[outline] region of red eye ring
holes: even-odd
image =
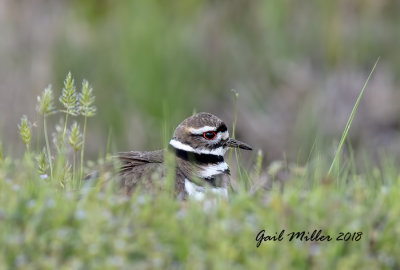
[[[203,137],[208,140],[211,140],[215,138],[216,136],[216,132],[212,131],[208,131],[203,133]]]

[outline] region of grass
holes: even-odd
[[[379,61],[379,57],[375,63],[358,97],[351,113],[349,118],[347,122],[337,149],[335,153],[335,155],[330,167],[328,171],[328,176],[331,175],[332,169],[333,171],[334,166],[340,155],[341,151],[346,139],[351,126],[352,122],[353,121],[359,105],[362,97],[364,93],[366,87]]]
[[[167,192],[161,192],[153,197],[136,191],[132,197],[119,196],[112,185],[102,189],[101,182],[109,180],[107,175],[101,175],[99,181],[80,183],[81,170],[71,174],[69,162],[71,148],[85,142],[77,134],[70,144],[58,141],[57,150],[46,148],[42,152],[29,146],[29,140],[33,136],[28,119],[22,121],[19,129],[27,147],[27,154],[22,159],[13,159],[0,153],[0,269],[247,269],[400,269],[398,240],[400,236],[398,221],[400,214],[400,170],[388,155],[383,159],[381,168],[376,167],[365,156],[365,169],[362,173],[354,162],[347,163],[351,158],[345,156],[333,160],[340,169],[326,178],[326,173],[331,163],[329,156],[323,156],[315,146],[306,166],[289,166],[289,180],[271,180],[271,187],[251,190],[265,174],[261,167],[262,153],[258,154],[254,170],[242,168],[237,182],[242,183],[251,178],[251,185],[240,185],[237,193],[231,193],[228,201],[221,201],[217,207],[205,212],[201,203],[192,201],[178,202]],[[290,241],[286,233],[321,230],[323,234],[331,236],[333,241]],[[285,230],[283,241],[263,241],[258,248],[256,238],[261,229],[274,236]],[[43,177],[43,171],[49,173],[49,155],[43,159],[44,153],[53,153],[54,177]],[[59,129],[57,138],[68,137],[68,132],[63,128],[64,122]],[[361,238],[353,237],[346,241],[337,239],[340,233]]]
[[[318,184],[309,189],[299,189],[296,182],[305,180],[294,176],[282,192],[277,184],[269,192],[261,191],[254,194],[243,192],[231,195],[228,202],[223,202],[213,211],[205,213],[199,203],[189,201],[184,207],[165,193],[153,198],[137,194],[130,198],[121,198],[111,192],[100,192],[97,187],[83,188],[77,193],[58,188],[38,179],[27,179],[24,171],[14,174],[12,180],[7,177],[12,170],[12,164],[1,166],[0,225],[0,268],[27,269],[144,269],[152,268],[165,269],[218,269],[229,267],[236,269],[311,269],[395,269],[399,267],[398,255],[400,251],[398,243],[400,232],[397,225],[400,208],[398,201],[400,187],[399,170],[379,171],[386,183],[376,188],[374,175],[351,175],[345,189],[339,189],[330,182],[324,183],[318,179]],[[321,230],[335,238],[341,232],[362,232],[361,241],[302,242],[298,241],[265,242],[257,249],[255,237],[262,228],[272,235],[284,229],[288,232]],[[29,189],[27,181],[35,181]]]

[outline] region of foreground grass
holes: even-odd
[[[394,166],[385,166],[382,170],[374,169],[362,175],[346,172],[338,177],[344,185],[338,185],[336,179],[321,179],[315,169],[309,167],[301,177],[293,176],[282,189],[281,182],[274,182],[271,190],[261,190],[251,195],[241,188],[238,193],[231,193],[228,201],[222,201],[210,211],[205,211],[199,202],[180,203],[167,194],[161,193],[153,198],[137,194],[129,198],[117,195],[111,189],[102,191],[95,185],[73,191],[29,174],[25,163],[4,158],[0,171],[0,269],[208,269],[318,269],[396,269],[400,267],[398,256],[400,252],[400,230],[398,224],[400,213],[400,173]],[[281,232],[322,230],[324,235],[332,236],[332,241],[290,241],[286,235],[282,241],[265,241],[257,248],[256,235],[263,229],[270,235]],[[336,241],[340,232],[362,232],[361,240]]]

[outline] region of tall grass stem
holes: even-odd
[[[44,121],[43,126],[44,124],[44,132],[46,145],[47,153],[50,169],[50,179],[53,180],[53,169],[51,153],[48,137],[47,126],[46,115],[43,116]]]
[[[63,133],[62,140],[61,144],[62,143],[61,147],[62,151],[64,151],[65,141],[65,137],[67,129],[68,115],[70,114],[66,113],[65,122]]]
[[[234,120],[232,130],[232,134],[231,136],[234,140],[235,136],[236,126],[237,122],[238,106],[238,101],[239,93],[235,90],[234,89],[230,90],[234,93]],[[228,162],[231,163],[231,161],[233,152],[234,150],[236,154],[236,149],[231,149],[229,153]]]
[[[328,171],[328,176],[330,176],[332,172],[333,168],[337,161],[340,155],[341,151],[342,148],[346,139],[353,120],[357,111],[359,104],[364,93],[366,87],[378,63],[380,58],[378,57],[366,81],[365,82],[363,87],[361,91],[353,108],[344,130],[341,139],[337,148],[335,154],[334,158]]]
[[[84,119],[84,123],[83,132],[81,152],[81,159],[80,170],[79,187],[83,178],[83,170],[84,156],[85,140],[86,132],[87,120],[87,116],[85,116]]]

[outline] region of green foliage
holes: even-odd
[[[95,115],[96,111],[96,107],[93,105],[95,100],[95,96],[93,94],[93,90],[90,86],[88,81],[87,80],[83,80],[82,85],[82,90],[80,94],[79,92],[79,97],[80,109],[79,107],[80,114],[86,117],[91,117]]]
[[[37,102],[36,109],[43,118],[43,127],[46,146],[37,156],[37,171],[43,178],[47,178],[47,171],[50,167],[50,177],[51,181],[56,180],[62,187],[66,187],[66,183],[71,183],[70,188],[76,188],[80,185],[83,175],[84,141],[86,130],[87,118],[95,115],[96,109],[94,102],[95,98],[87,80],[83,80],[82,87],[82,92],[78,95],[76,91],[74,80],[71,73],[69,72],[64,82],[64,86],[59,100],[62,104],[65,110],[56,110],[54,103],[54,94],[50,85],[42,92],[41,96],[37,97]],[[60,125],[55,126],[53,134],[53,140],[57,155],[53,156],[48,137],[47,117],[57,112],[63,112],[65,115],[64,122]],[[20,125],[18,125],[20,136],[29,151],[32,134],[31,125],[26,116],[22,116]],[[78,122],[76,121],[72,124],[67,139],[66,137],[67,133],[68,117],[78,116],[80,114],[84,115],[84,130],[81,134]],[[76,165],[79,160],[76,153],[81,149],[81,172],[77,179]],[[69,159],[68,150],[66,146],[66,139],[74,151],[72,163]]]
[[[43,91],[42,95],[37,97],[37,105],[36,110],[42,115],[46,115],[51,114],[54,110],[55,109],[54,104],[54,97],[51,85],[50,85]]]
[[[62,94],[59,99],[59,100],[65,108],[64,112],[67,114],[74,116],[78,115],[79,109],[78,99],[74,80],[72,77],[71,72],[69,72],[64,82],[64,87],[62,90]]]
[[[79,110],[81,114],[85,117],[84,119],[83,138],[83,142],[81,152],[81,157],[80,176],[81,180],[83,177],[83,173],[84,153],[84,145],[86,132],[87,122],[87,118],[90,117],[94,116],[96,112],[96,108],[94,105],[95,97],[93,94],[93,90],[90,86],[88,81],[87,80],[83,80],[82,85],[82,90],[80,94],[79,95],[80,109]]]
[[[28,120],[26,115],[25,115],[21,118],[21,122],[18,126],[20,136],[28,151],[30,147],[31,137],[31,124]]]
[[[337,160],[338,159],[347,136],[356,113],[360,102],[363,95],[366,87],[375,69],[378,62],[379,62],[379,58],[378,58],[375,63],[366,81],[365,82],[363,87],[357,99],[350,115],[338,146],[336,150],[336,152],[334,158],[328,171],[328,175],[330,175],[335,164]]]
[[[51,175],[51,179],[53,179],[53,168],[51,151],[48,138],[47,125],[46,116],[54,112],[54,97],[51,85],[50,85],[43,91],[42,96],[38,96],[37,99],[38,103],[36,108],[39,113],[43,116],[43,123],[44,133],[46,145],[46,149],[49,162],[49,164],[51,172],[50,177]],[[43,168],[44,163],[38,166],[40,167],[39,171],[44,170],[44,166]],[[44,155],[43,151],[42,154]]]
[[[196,201],[181,203],[166,193],[160,192],[153,198],[137,191],[130,199],[107,190],[99,191],[101,183],[84,187],[78,192],[71,193],[65,189],[57,192],[50,183],[35,179],[33,190],[25,187],[26,180],[21,173],[9,167],[5,170],[14,176],[12,181],[7,181],[0,175],[0,243],[0,268],[9,269],[172,269],[334,269],[396,269],[400,267],[398,240],[400,236],[398,228],[400,184],[400,171],[395,166],[379,171],[386,179],[385,185],[375,186],[375,177],[371,172],[364,175],[349,175],[345,189],[338,188],[333,182],[315,178],[317,184],[311,188],[298,187],[313,179],[293,177],[286,182],[284,192],[276,182],[270,190],[260,190],[253,195],[246,192],[231,193],[228,201],[220,201],[217,206],[208,211],[204,210],[202,204]],[[314,242],[288,241],[288,236],[282,241],[265,241],[257,249],[255,237],[262,228],[271,236],[283,229],[287,232],[323,230],[323,234],[332,236],[335,240]],[[335,241],[340,232],[363,232],[360,241]],[[314,175],[315,171],[307,166],[306,175]],[[341,181],[346,181],[341,174]]]
[[[74,176],[70,169],[72,169],[70,163],[67,161],[66,161],[61,171],[61,173],[59,176],[59,183],[63,189],[67,187],[67,184],[72,184],[69,186],[74,187],[71,185],[73,185],[72,181]]]
[[[77,122],[74,122],[70,129],[69,142],[69,143],[72,147],[74,151],[78,151],[82,145],[82,135],[81,135],[79,126]]]
[[[48,164],[45,152],[45,149],[43,149],[40,153],[37,159],[37,161],[38,173],[42,176],[47,176],[47,171],[49,167],[49,164]]]
[[[72,147],[74,151],[73,156],[73,170],[72,175],[73,181],[75,184],[76,174],[76,156],[77,152],[81,147],[81,145],[83,149],[82,133],[81,135],[80,130],[78,123],[77,125],[77,122],[74,122],[70,129],[69,142],[70,146]],[[83,162],[83,156],[82,158],[82,164]],[[82,179],[82,174],[81,177]]]

